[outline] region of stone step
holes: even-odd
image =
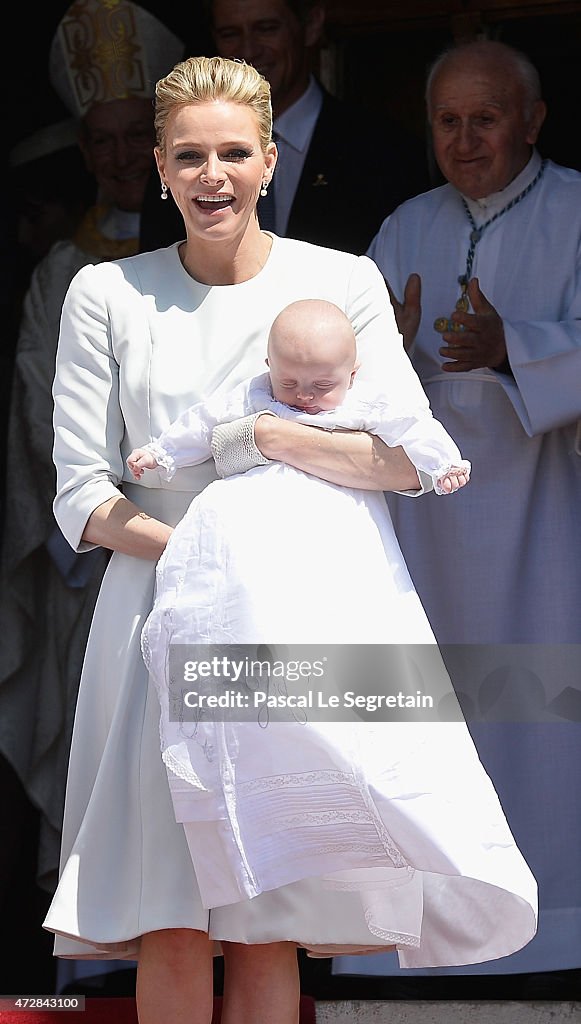
[[[409,1000],[402,1001],[339,1000],[335,1001],[316,1001],[317,1024],[581,1024],[581,1002],[549,1001],[520,1002],[516,1001],[431,1001]]]

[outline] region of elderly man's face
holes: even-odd
[[[137,97],[130,97],[107,102],[96,102],[84,117],[84,131],[81,137],[81,146],[87,166],[97,181],[101,201],[113,204],[123,210],[137,212],[141,210],[151,171],[155,141],[152,102],[148,99]]]
[[[535,143],[544,118],[545,108],[541,101],[536,102],[529,116],[525,117],[525,94],[519,79],[510,67],[498,61],[470,61],[463,59],[443,66],[433,82],[430,99],[430,111],[435,156],[442,173],[461,193],[473,199],[483,198],[506,187],[522,170],[530,158],[531,146]]]
[[[306,24],[302,24],[284,0],[213,0],[212,7],[213,31],[217,50],[220,56],[228,58],[241,58],[252,64],[270,83],[274,113],[280,114],[303,94],[308,84],[309,68],[308,48],[316,44],[322,28],[322,9],[315,8],[307,18]]]

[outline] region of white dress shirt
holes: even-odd
[[[322,90],[312,75],[307,89],[300,98],[274,121],[273,129],[277,136],[276,142],[279,153],[279,157],[271,187],[274,191],[275,205],[275,221],[276,233],[283,237],[286,233],[291,209],[303,169],[306,156],[323,102]]]

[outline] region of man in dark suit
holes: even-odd
[[[270,83],[274,117],[274,135],[279,151],[279,160],[267,200],[261,199],[258,209],[261,225],[275,233],[359,254],[364,253],[383,219],[403,200],[429,188],[426,158],[422,145],[362,106],[347,104],[331,95],[310,72],[312,53],[321,40],[325,18],[324,6],[314,0],[208,0],[207,9],[216,50],[220,56],[243,59],[258,69]],[[142,213],[141,248],[144,252],[171,243],[183,237],[183,222],[173,202],[160,203],[159,177],[154,174]]]

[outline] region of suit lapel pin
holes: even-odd
[[[324,174],[325,173],[318,173],[315,179],[312,183],[313,188],[314,187],[324,186],[328,185],[328,182]]]

